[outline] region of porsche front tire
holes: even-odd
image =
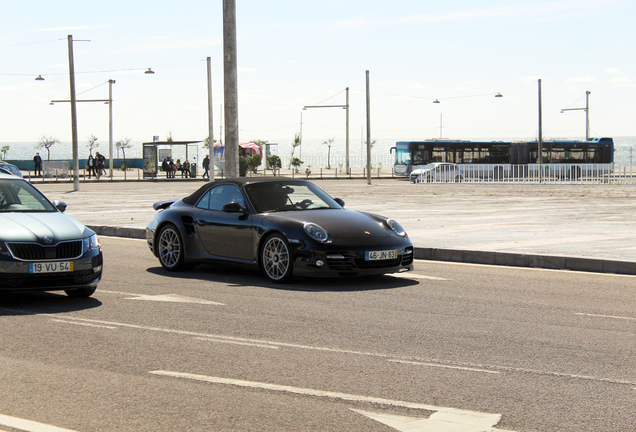
[[[157,253],[161,264],[164,269],[170,271],[178,271],[185,268],[185,252],[184,245],[181,234],[176,226],[171,224],[168,224],[161,229],[157,238]]]
[[[291,281],[293,277],[293,258],[290,245],[282,235],[278,234],[274,234],[266,239],[261,250],[261,259],[260,261],[262,269],[267,278],[276,283],[285,283]]]

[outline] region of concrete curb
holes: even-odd
[[[415,247],[414,255],[415,259],[480,264],[550,269],[557,270],[564,270],[631,275],[636,275],[636,262],[567,256],[555,256],[532,254],[520,254],[490,251],[476,251],[429,248],[421,248]]]
[[[414,259],[437,261],[506,266],[579,271],[599,273],[607,273],[629,275],[636,275],[636,262],[565,256],[555,256],[532,254],[520,254],[491,251],[478,251],[414,247]],[[146,228],[119,227],[109,226],[91,226],[86,226],[99,235],[129,238],[146,239]]]

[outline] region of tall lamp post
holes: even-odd
[[[324,105],[308,106],[304,106],[303,109],[304,110],[311,108],[342,108],[346,110],[346,156],[345,165],[346,173],[349,174],[350,172],[350,166],[349,162],[350,158],[349,145],[349,89],[347,86],[346,91],[346,104],[342,105]],[[302,124],[302,112],[301,114],[301,126]]]
[[[109,79],[109,99],[89,99],[79,100],[75,99],[67,100],[51,100],[50,105],[57,103],[66,103],[71,102],[71,106],[75,108],[77,102],[101,102],[109,105],[109,154],[110,176],[111,180],[113,177],[113,132],[112,109],[112,85],[117,81]],[[79,154],[77,136],[76,108],[72,110],[74,134],[73,148],[74,178],[74,183],[77,182],[77,186],[73,189],[78,192],[79,188]]]
[[[590,135],[589,114],[589,96],[591,93],[590,91],[586,91],[586,106],[583,108],[571,108],[561,109],[561,114],[565,111],[582,110],[584,110],[586,114],[586,141],[590,141]]]

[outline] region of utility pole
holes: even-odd
[[[113,180],[113,120],[112,115],[113,111],[112,86],[116,81],[109,78],[109,97],[108,101],[109,105],[109,165],[110,179]]]
[[[235,0],[223,0],[223,24],[224,68],[224,86],[225,114],[225,166],[228,177],[239,177],[238,148],[239,131],[238,126],[238,101],[237,78],[237,52],[236,29],[236,7]]]
[[[72,123],[72,145],[73,167],[74,187],[74,191],[79,191],[79,157],[78,140],[77,123],[76,100],[74,65],[73,48],[73,39],[72,35],[68,35],[68,46],[69,64],[70,86],[71,111]]]
[[[541,78],[538,81],[538,154],[539,176],[539,181],[541,184],[543,171],[542,168],[542,149],[543,145],[542,134],[542,107],[541,84]]]
[[[215,180],[214,150],[213,127],[213,116],[212,85],[211,62],[211,58],[207,56],[207,69],[208,91],[208,113],[209,127],[208,134],[209,132],[208,142],[209,146],[208,151],[208,155],[210,167],[209,172],[209,181],[212,182]]]
[[[372,184],[371,179],[371,139],[370,116],[370,91],[369,76],[369,72],[367,69],[366,74],[366,109],[367,131],[367,184],[370,185]]]
[[[590,133],[589,112],[589,96],[591,93],[590,91],[586,91],[586,104],[585,108],[571,108],[561,109],[561,114],[565,111],[580,110],[584,110],[586,114],[586,141],[590,141]]]

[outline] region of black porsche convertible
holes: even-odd
[[[206,261],[223,261],[259,265],[266,276],[274,282],[288,282],[295,276],[327,277],[340,276],[375,275],[413,270],[413,246],[402,226],[395,220],[374,214],[344,209],[344,200],[332,198],[313,183],[304,180],[280,177],[257,178],[251,177],[219,180],[206,184],[191,195],[179,200],[154,203],[154,207],[158,212],[146,228],[147,245],[167,271],[183,270]]]

